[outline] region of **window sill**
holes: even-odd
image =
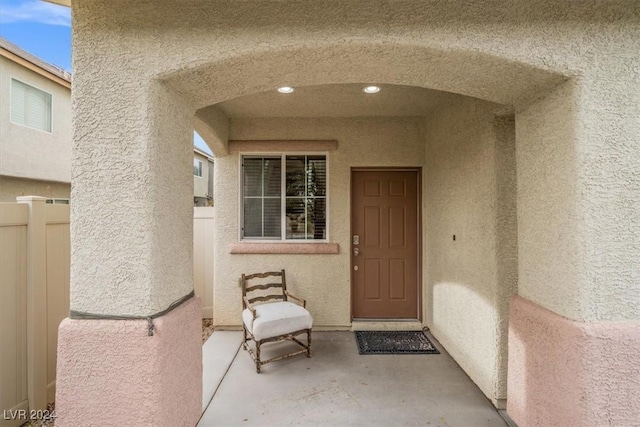
[[[312,254],[339,254],[339,245],[336,243],[263,243],[239,242],[230,245],[230,254]]]

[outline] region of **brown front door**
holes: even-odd
[[[419,295],[419,195],[419,176],[417,170],[352,170],[352,233],[351,248],[353,319],[418,319]]]

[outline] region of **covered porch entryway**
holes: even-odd
[[[269,364],[260,375],[256,374],[250,358],[243,349],[238,350],[242,337],[241,332],[215,332],[211,338],[217,343],[209,361],[205,356],[205,365],[217,362],[221,373],[212,375],[207,379],[216,385],[216,392],[198,424],[199,427],[252,425],[260,426],[308,425],[331,426],[393,426],[408,425],[502,427],[508,425],[491,403],[437,341],[442,354],[424,355],[359,355],[353,332],[317,332],[314,337],[316,349],[312,358],[294,358],[284,363]],[[416,375],[420,375],[421,381],[415,381]]]
[[[472,3],[429,1],[386,2],[352,1],[179,2],[171,0],[119,2],[74,0],[74,154],[71,215],[71,310],[87,315],[148,317],[162,312],[192,292],[192,136],[194,127],[216,153],[215,323],[232,327],[240,324],[239,273],[286,268],[294,291],[307,298],[317,329],[351,329],[349,286],[351,242],[348,192],[340,191],[353,167],[423,167],[422,276],[422,320],[497,407],[507,407],[514,420],[524,425],[569,425],[628,424],[640,418],[640,387],[634,382],[640,338],[638,296],[640,290],[638,196],[640,181],[638,49],[637,16],[621,3],[586,6],[575,2],[522,0]],[[202,360],[199,340],[200,306],[192,299],[155,320],[154,331],[146,320],[66,320],[59,333],[57,408],[59,426],[75,426],[87,418],[112,420],[117,425],[194,425],[200,414]],[[329,188],[326,241],[301,248],[300,244],[259,244],[243,241],[240,230],[242,158],[247,153],[265,159],[279,153],[281,164],[287,161],[286,147],[296,146],[295,153],[326,152]],[[422,117],[311,117],[235,116],[220,105],[241,97],[258,95],[286,85],[299,88],[364,83],[438,91],[461,99]],[[593,349],[607,348],[616,358],[605,357]],[[417,373],[415,382],[429,381],[427,374]]]

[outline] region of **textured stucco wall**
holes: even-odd
[[[0,202],[15,202],[17,197],[31,195],[52,198],[70,198],[70,184],[48,181],[43,181],[17,178],[5,176],[0,176]]]
[[[580,261],[576,200],[578,196],[576,188],[578,131],[575,116],[577,107],[574,95],[575,82],[568,82],[557,88],[545,97],[516,114],[518,177],[519,260],[519,294],[524,297],[566,317],[581,318],[579,277]]]
[[[620,81],[611,82],[611,77],[602,76],[602,85],[580,79],[565,83],[516,114],[518,179],[518,221],[520,270],[519,275],[519,294],[561,315],[578,320],[619,320],[640,318],[640,241],[637,237],[640,232],[640,167],[640,105],[639,74],[619,76]],[[629,86],[627,90],[621,89],[625,80]]]
[[[196,111],[194,123],[194,128],[207,144],[212,151],[217,156],[227,155],[228,151],[229,122],[228,118],[217,106],[213,105]]]
[[[56,400],[56,426],[69,427],[99,425],[104,426],[194,426],[200,417],[202,408],[202,371],[201,304],[198,298],[192,298],[164,316],[154,319],[154,336],[147,336],[147,322],[143,320],[63,320],[59,328]]]
[[[241,273],[286,269],[288,285],[292,292],[306,298],[316,326],[351,326],[350,289],[350,168],[360,166],[421,166],[424,158],[424,146],[420,130],[420,120],[413,118],[342,118],[286,119],[260,119],[231,119],[230,138],[234,140],[298,140],[303,139],[312,140],[325,139],[338,141],[338,149],[328,153],[329,193],[328,212],[329,241],[339,245],[339,254],[302,255],[280,254],[230,254],[231,244],[238,242],[239,216],[239,157],[237,153],[216,159],[215,178],[216,223],[214,323],[218,325],[241,325],[240,291],[237,283]]]
[[[70,171],[72,138],[71,123],[71,95],[70,90],[4,57],[0,57],[0,125],[0,175],[6,175],[16,177],[69,183],[71,179]],[[52,132],[46,132],[12,123],[10,119],[11,109],[10,95],[12,78],[44,91],[52,95]]]
[[[640,321],[610,322],[577,322],[558,315],[524,298],[516,297],[511,302],[511,323],[509,329],[509,390],[508,413],[519,426],[640,426],[640,379],[638,373],[638,350],[640,346]]]
[[[518,244],[517,221],[517,184],[516,159],[515,121],[513,116],[500,116],[495,118],[493,122],[496,140],[495,163],[496,189],[496,297],[497,317],[496,321],[497,351],[496,357],[497,371],[494,381],[496,399],[503,399],[507,397],[508,343],[509,311],[509,300],[518,290]]]
[[[192,229],[193,225],[193,110],[162,83],[146,81],[140,89],[130,76],[120,75],[120,84],[115,77],[94,80],[95,74],[81,71],[74,78],[74,148],[71,217],[72,252],[71,273],[71,309],[94,313],[134,315],[146,315],[158,312],[193,289]],[[123,90],[118,87],[132,87],[138,90]]]
[[[515,106],[544,129],[546,112],[527,107],[545,92],[572,76],[581,89],[568,95],[579,108],[573,122],[568,111],[557,111],[556,118],[566,117],[565,124],[545,136],[537,132],[519,148],[530,144],[544,147],[570,126],[581,174],[571,174],[572,162],[559,162],[559,175],[569,178],[569,203],[575,203],[574,214],[550,215],[521,217],[522,229],[557,228],[568,217],[568,229],[577,231],[572,243],[552,245],[544,255],[526,249],[519,254],[541,270],[520,277],[530,297],[544,299],[543,304],[554,304],[541,296],[558,285],[544,280],[550,277],[565,277],[572,299],[564,310],[568,315],[601,318],[634,318],[640,316],[637,300],[640,269],[633,268],[640,257],[638,209],[640,188],[638,144],[633,142],[638,133],[639,83],[640,12],[624,1],[599,3],[530,1],[496,1],[489,4],[463,2],[411,1],[371,7],[366,1],[340,2],[335,1],[238,3],[231,7],[222,2],[184,4],[167,0],[118,4],[106,0],[74,2],[74,64],[79,92],[76,105],[98,114],[83,116],[76,130],[76,143],[108,149],[105,139],[123,140],[140,133],[139,126],[150,104],[139,105],[132,100],[146,97],[148,79],[162,78],[185,99],[193,111],[224,100],[286,84],[294,85],[370,81],[422,86],[464,94]],[[567,194],[561,187],[538,184],[538,189],[522,197],[522,205],[536,205],[535,191],[549,191],[550,200]],[[118,129],[96,132],[96,116],[102,122],[125,123]],[[122,274],[139,279],[135,265]],[[107,111],[106,105],[122,105],[125,109]],[[101,245],[95,241],[85,251],[91,252]],[[574,262],[568,268],[554,259]],[[92,283],[104,283],[99,274]],[[179,114],[171,121],[179,126]],[[531,175],[534,188],[537,173]]]
[[[582,255],[580,280],[580,304],[581,316],[570,317],[587,321],[611,321],[640,320],[640,55],[632,56],[634,63],[623,62],[624,52],[609,56],[599,66],[596,72],[579,82],[578,98],[582,101],[577,115],[576,126],[580,138],[578,162],[578,180],[577,191],[580,196],[577,203],[581,227],[579,247]],[[636,38],[628,43],[640,52],[640,25],[636,26]]]
[[[489,398],[497,404],[506,397],[506,329],[509,297],[516,289],[517,266],[514,260],[516,251],[515,206],[515,167],[513,121],[496,118],[495,112],[502,109],[498,105],[469,98],[446,106],[425,120],[426,158],[426,252],[427,280],[425,309],[427,322],[434,334]]]
[[[74,72],[74,141],[72,227],[72,308],[116,314],[144,314],[158,310],[191,289],[192,160],[191,139],[195,111],[221,101],[283,85],[372,82],[422,86],[471,96],[516,107],[518,186],[519,286],[526,297],[563,315],[579,319],[640,319],[640,173],[640,120],[640,12],[633,1],[599,2],[568,2],[561,0],[428,1],[378,2],[374,8],[369,1],[208,2],[77,0],[73,4]],[[492,313],[490,279],[504,269],[493,259],[491,268],[462,272],[460,277],[480,284],[476,287],[436,287],[434,296],[459,297],[473,305],[468,311],[434,312],[434,318],[475,317],[479,335],[497,343],[504,327],[501,305]],[[348,285],[343,281],[330,290],[317,285],[317,275],[290,276],[293,290],[310,299],[317,324],[348,323],[348,294],[328,292]],[[217,296],[232,305],[217,306],[218,321],[238,323],[237,273],[249,267],[261,270],[271,266],[271,257],[231,254],[217,243],[215,260],[234,266]],[[482,353],[504,354],[492,348],[460,346],[455,355],[489,396],[499,396],[500,385]],[[423,162],[425,152],[412,152],[395,139],[382,150],[345,151],[343,164],[353,164],[387,152],[385,163]],[[344,253],[328,256],[305,255],[305,265],[329,279],[348,280],[348,256]],[[618,372],[637,372],[637,358],[620,359],[621,369],[602,358],[589,359],[590,368],[602,378],[617,378]],[[237,201],[230,200],[215,224],[223,242],[237,236]],[[247,137],[302,138],[305,127],[281,127],[263,136],[247,121]],[[521,354],[541,365],[555,362],[534,342],[527,342]],[[464,328],[452,320],[448,348],[454,348],[462,335],[477,344]],[[288,255],[272,259],[293,273],[302,258]],[[479,220],[461,233],[460,245],[481,226],[488,226],[482,237],[496,227]],[[237,178],[237,156],[231,155],[216,176],[226,172]],[[357,134],[380,144],[383,130],[357,129]],[[320,133],[340,140],[349,134],[334,136],[341,128],[336,122]],[[587,400],[603,396],[592,381],[585,390]],[[618,413],[632,413],[632,403],[620,397]],[[230,185],[215,194],[237,193],[237,179],[228,179]],[[495,237],[482,243],[492,253],[501,252]],[[541,412],[553,409],[553,401],[527,406]],[[613,349],[621,347],[626,337],[612,334]],[[481,212],[501,215],[501,208],[480,206]],[[478,172],[478,179],[498,185],[484,170]],[[331,206],[332,222],[345,218]],[[472,356],[484,361],[480,366],[470,366]],[[471,251],[475,263],[486,255]],[[336,257],[331,270],[324,257]],[[634,354],[638,353],[637,341],[629,341]],[[430,231],[429,239],[437,244],[439,237]],[[349,223],[338,222],[332,233]],[[346,232],[331,237],[346,240]],[[72,354],[58,359],[72,362]],[[329,159],[342,155],[339,148]]]

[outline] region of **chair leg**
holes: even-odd
[[[308,340],[307,349],[307,357],[310,358],[311,356],[311,329],[308,329],[307,332],[307,342]]]
[[[256,341],[256,371],[258,374],[261,373],[261,369],[260,352],[260,342],[258,341]]]
[[[245,327],[243,325],[243,348],[246,352],[247,348],[246,346],[247,338],[247,332]]]

